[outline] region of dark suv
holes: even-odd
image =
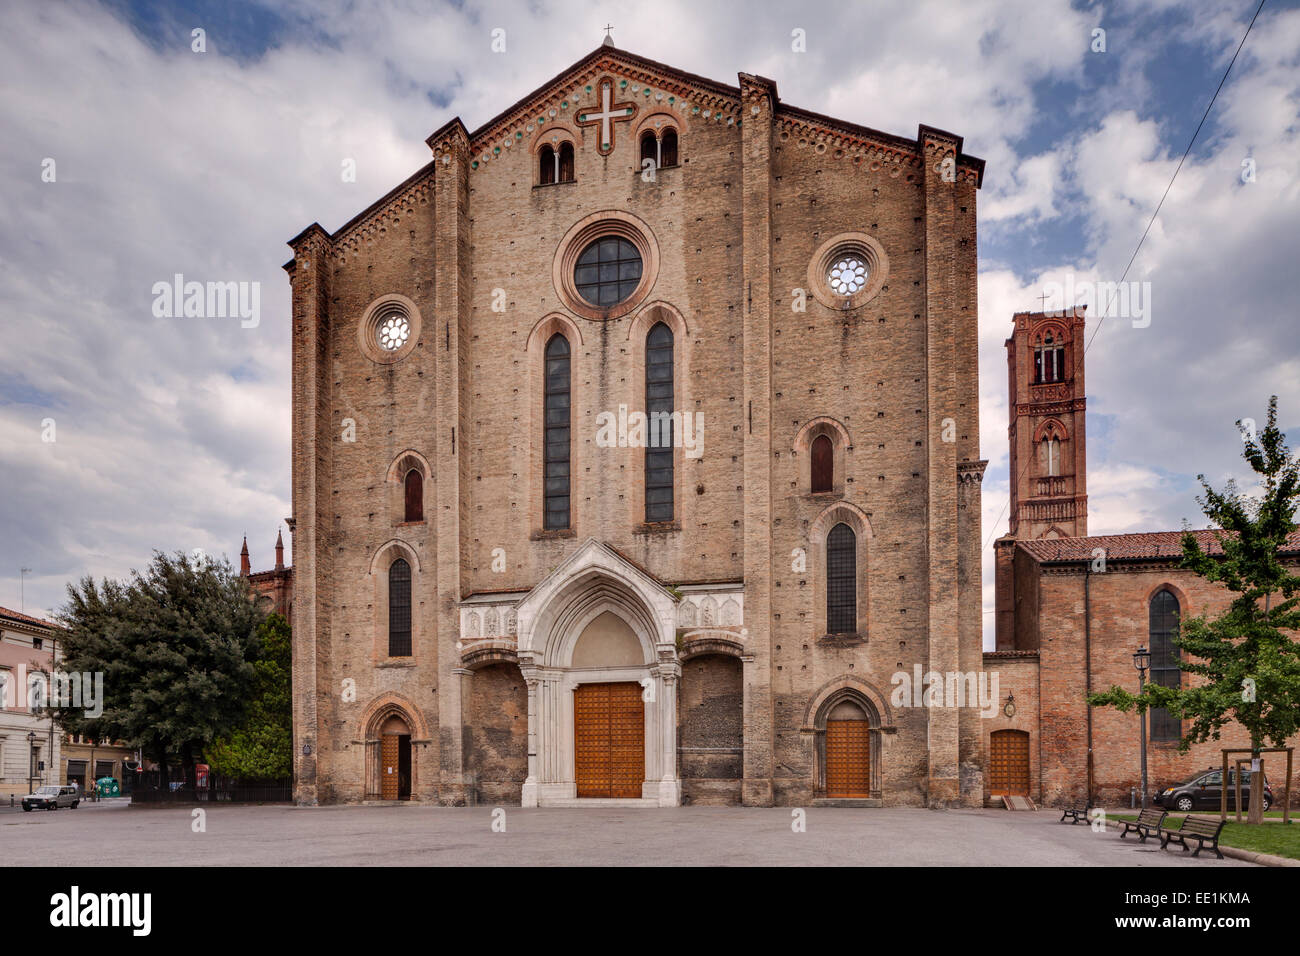
[[[1186,812],[1199,809],[1219,810],[1221,803],[1221,796],[1223,789],[1223,774],[1221,769],[1210,769],[1199,772],[1182,783],[1157,791],[1153,799],[1154,803],[1166,808]],[[1236,810],[1236,789],[1235,770],[1230,770],[1227,794],[1227,808]],[[1244,810],[1249,808],[1251,771],[1243,769],[1241,786]],[[1265,780],[1262,808],[1267,811],[1272,804],[1273,796],[1271,785]]]

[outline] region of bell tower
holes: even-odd
[[[1085,387],[1084,376],[1084,306],[1063,312],[1016,313],[1011,337],[1006,340],[1010,389],[1009,426],[1010,460],[1010,536],[1019,539],[1087,536]]]
[[[1010,513],[1008,533],[995,543],[996,645],[997,650],[1033,649],[1020,643],[1029,636],[1017,634],[1014,553],[1017,540],[1087,536],[1086,445],[1084,354],[1085,305],[1061,312],[1015,313],[1013,332],[1006,342],[1009,382],[1009,443]]]

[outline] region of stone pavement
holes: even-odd
[[[693,807],[670,809],[503,809],[506,832],[493,832],[494,807],[448,808],[413,805],[374,807],[219,806],[206,808],[206,832],[192,832],[192,808],[148,809],[107,802],[51,812],[4,814],[0,822],[0,849],[5,865],[525,865],[801,865],[1230,867],[1252,864],[1160,850],[1156,841],[1121,840],[1114,831],[1094,832],[1086,825],[1058,824],[1059,811],[807,808],[805,832],[793,833],[791,808]]]

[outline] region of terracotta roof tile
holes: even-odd
[[[1093,550],[1103,548],[1107,560],[1141,559],[1150,560],[1170,559],[1175,560],[1182,558],[1181,531],[1156,532],[1018,541],[1018,546],[1039,562],[1071,562],[1093,560]],[[1210,554],[1222,554],[1218,538],[1226,532],[1213,529],[1200,529],[1192,532],[1206,552]],[[1285,553],[1300,553],[1300,530],[1291,534],[1284,549]]]
[[[0,618],[5,618],[14,621],[53,629],[61,626],[48,620],[29,615],[0,606]]]

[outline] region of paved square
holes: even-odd
[[[86,804],[75,810],[0,813],[0,839],[5,865],[526,865],[894,865],[1165,866],[1218,867],[1252,865],[1204,853],[1196,860],[1178,850],[1161,851],[1156,841],[1121,840],[1114,829],[1098,833],[1083,825],[1058,824],[1059,812],[1043,811],[807,808],[805,833],[792,832],[790,808],[558,809],[503,808],[506,832],[492,832],[494,807],[446,808],[429,806],[296,808],[285,806],[208,807],[205,833],[192,833],[191,808],[150,809]]]

